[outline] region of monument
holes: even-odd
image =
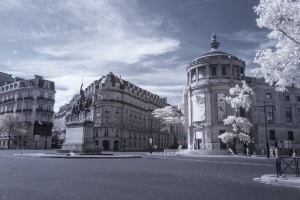
[[[90,97],[86,97],[82,88],[83,84],[81,83],[80,94],[76,102],[73,104],[71,112],[66,119],[66,137],[65,141],[62,146],[62,150],[77,152],[81,152],[83,153],[91,151],[95,151],[95,145],[93,139],[94,134],[93,133],[93,129],[94,125],[93,121],[89,120],[87,116],[89,115],[90,111],[90,107],[92,103],[92,99]]]

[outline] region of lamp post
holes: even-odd
[[[254,106],[254,110],[256,110],[256,108],[263,108],[264,116],[265,130],[266,144],[267,158],[270,158],[270,148],[269,143],[268,132],[268,128],[267,126],[268,122],[266,109],[269,108],[273,109],[272,110],[272,113],[274,109],[275,111],[275,106],[273,105],[266,105],[266,102],[264,102],[264,105],[260,106]]]
[[[150,114],[150,133],[151,135],[149,139],[150,150],[150,154],[152,154],[153,141],[153,137],[152,122],[152,117]]]

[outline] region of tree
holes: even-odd
[[[168,128],[170,131],[172,135],[174,140],[171,148],[178,148],[179,144],[178,139],[178,137],[174,130],[174,125],[177,124],[182,123],[182,119],[183,115],[179,109],[175,106],[167,106],[163,108],[155,109],[152,113],[152,115],[156,118],[160,119],[165,126],[163,129],[164,129]]]
[[[268,35],[269,38],[277,40],[278,42],[274,49],[270,49],[270,48],[257,51],[254,61],[261,66],[258,68],[254,69],[254,74],[261,75],[265,78],[265,82],[275,86],[277,91],[285,91],[287,87],[293,85],[296,87],[300,88],[300,16],[299,12],[300,8],[300,0],[260,0],[260,3],[253,8],[258,15],[257,24],[260,28],[266,28],[271,31]]]
[[[26,134],[27,132],[28,127],[26,123],[22,121],[22,119],[20,115],[13,113],[7,113],[3,115],[0,115],[0,131],[8,136],[8,149],[10,149],[10,145],[11,139],[15,136],[19,136],[19,137]]]
[[[232,131],[227,131],[217,137],[222,140],[223,143],[227,143],[228,141],[233,139],[238,138],[243,142],[246,143],[250,143],[251,139],[249,135],[252,125],[248,119],[242,116],[239,116],[241,110],[248,112],[250,108],[251,102],[250,95],[253,95],[253,90],[249,87],[245,81],[242,81],[242,86],[237,85],[234,87],[229,89],[229,92],[231,96],[225,98],[226,102],[231,105],[235,112],[235,116],[229,116],[225,119],[223,121],[225,125],[231,125],[232,127]]]

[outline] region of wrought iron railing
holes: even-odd
[[[299,177],[300,171],[299,172],[299,167],[300,157],[280,157],[276,158],[276,167],[277,177],[282,176],[282,174],[294,174]]]

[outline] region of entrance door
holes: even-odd
[[[221,150],[226,149],[227,149],[227,146],[225,142],[224,144],[220,138],[220,149],[223,149]],[[220,130],[219,133],[220,136],[222,134],[226,131],[224,130]]]
[[[103,150],[106,151],[110,150],[110,144],[109,140],[104,140],[103,143]]]
[[[116,140],[114,142],[114,149],[113,147],[114,151],[118,151],[119,149],[119,142],[120,141]]]
[[[201,147],[202,139],[196,139],[197,143],[197,145],[196,149],[201,149]]]

